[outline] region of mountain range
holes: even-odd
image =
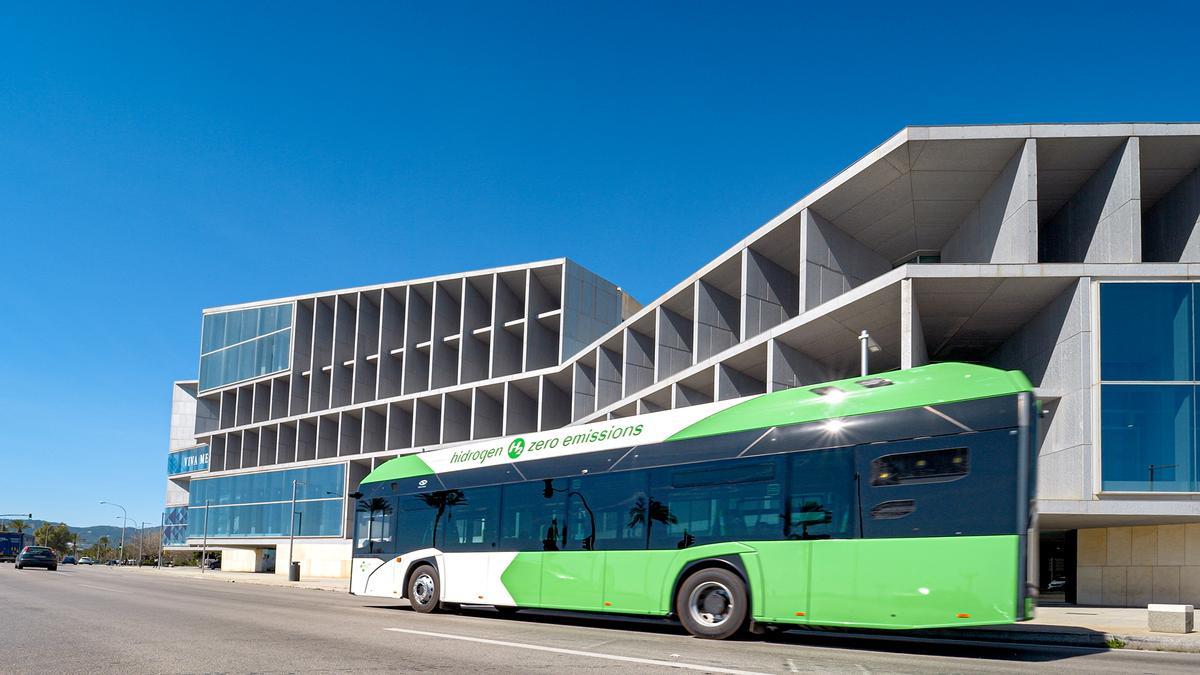
[[[68,529],[78,537],[78,544],[81,549],[92,546],[101,536],[107,536],[111,545],[116,546],[121,538],[122,528],[118,526],[103,525],[85,526],[74,526],[68,525]],[[27,520],[28,527],[24,530],[26,534],[31,534],[48,521],[36,520]],[[125,532],[126,539],[131,540],[139,529],[133,527],[126,527]],[[157,525],[145,528],[146,531],[157,531]],[[6,526],[11,519],[3,519]]]

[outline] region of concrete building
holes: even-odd
[[[199,543],[202,518],[230,568],[262,569],[273,552],[286,559],[291,480],[299,480],[303,515],[295,553],[309,575],[346,575],[350,551],[345,497],[371,468],[392,457],[479,438],[546,429],[800,386],[857,373],[858,332],[868,330],[881,349],[871,357],[873,372],[955,359],[1026,371],[1044,407],[1038,481],[1043,580],[1081,604],[1140,605],[1150,602],[1200,602],[1200,495],[1196,431],[1200,319],[1200,123],[907,127],[645,307],[567,260],[205,310],[199,382],[176,383],[178,415],[195,395],[194,431],[185,445],[207,449],[208,466],[171,475],[168,505],[190,501],[182,531],[188,545]]]

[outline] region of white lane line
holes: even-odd
[[[79,586],[93,589],[108,592],[121,592],[120,589],[103,587],[80,583]]]
[[[733,675],[767,675],[754,671],[746,671],[694,664],[623,656],[514,642],[398,628],[386,628],[387,631],[450,639],[555,653],[658,666],[717,673],[725,673]]]

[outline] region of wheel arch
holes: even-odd
[[[404,575],[403,582],[401,586],[401,597],[408,600],[408,593],[409,583],[416,570],[424,564],[432,566],[437,571],[439,582],[439,586],[444,588],[443,574],[437,560],[436,556],[426,556],[409,563]]]
[[[703,569],[716,568],[725,569],[732,572],[738,576],[746,587],[746,592],[752,608],[754,603],[749,574],[740,554],[725,554],[702,558],[686,563],[675,577],[667,597],[667,616],[676,616],[676,600],[679,589],[684,580],[693,574]]]

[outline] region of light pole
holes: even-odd
[[[862,330],[859,335],[860,347],[861,377],[866,377],[868,374],[868,363],[869,353],[879,352],[881,348],[870,336],[867,330]]]
[[[140,522],[141,528],[134,527],[137,534],[139,557],[138,566],[141,567],[141,557],[143,553],[143,532],[145,525],[145,521]],[[123,527],[126,526],[130,519],[124,518],[123,523]],[[132,521],[137,527],[139,521]]]
[[[125,523],[123,520],[122,525],[122,531],[120,547],[120,553],[122,564],[124,560]],[[107,501],[101,501],[100,504],[105,504],[115,506],[123,511],[123,517],[127,518],[127,512],[125,508],[118,504]]]
[[[289,549],[288,568],[289,581],[299,581],[298,575],[298,571],[293,571],[294,550],[295,528],[296,504],[296,498],[297,486],[301,481],[292,479],[291,502],[289,525]]]
[[[140,528],[138,532],[139,554],[138,567],[140,568],[142,565],[144,554],[144,541],[146,521],[140,521]]]
[[[201,564],[201,573],[203,574],[206,568],[207,546],[208,517],[209,511],[209,500],[205,500],[205,514],[203,528],[202,553]]]
[[[165,545],[164,539],[165,529],[165,511],[161,514],[160,523],[160,539],[159,554],[157,563],[157,567],[160,571],[163,566],[164,549]]]
[[[289,581],[299,581],[298,570],[293,575],[294,546],[296,513],[296,499],[297,485],[300,484],[310,485],[307,482],[294,479],[292,481],[291,508],[289,524],[289,552],[288,567]],[[330,492],[326,490],[324,494],[342,497],[343,495]],[[301,524],[302,522],[302,513],[301,515]]]

